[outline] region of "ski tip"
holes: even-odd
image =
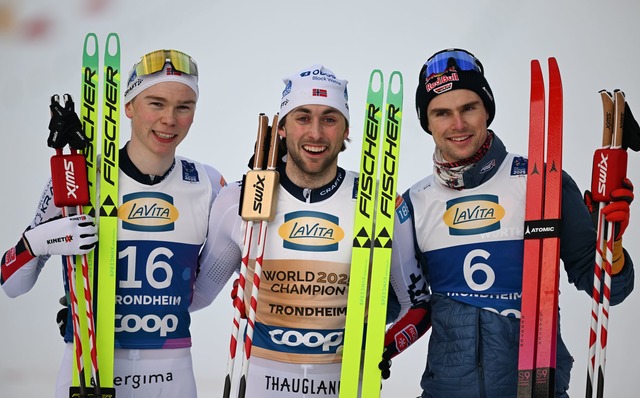
[[[370,81],[372,81],[375,79],[379,79],[381,82],[383,79],[383,72],[379,69],[373,69],[370,74]]]
[[[90,32],[92,33],[87,33],[84,40],[83,51],[85,55],[87,55],[92,56],[97,54],[98,46],[98,40],[97,35],[98,34]]]
[[[391,73],[390,78],[391,79],[393,79],[395,77],[399,78],[401,81],[403,78],[403,76],[401,72],[397,70],[395,70]]]
[[[390,84],[395,82],[398,86],[398,90],[394,91],[397,92],[402,89],[403,83],[403,77],[402,73],[396,70],[391,73],[389,81],[390,81]]]
[[[115,56],[119,55],[120,49],[120,43],[119,36],[117,33],[111,32],[113,33],[109,33],[106,39],[106,46],[105,51],[111,56]]]
[[[540,83],[544,81],[543,76],[541,65],[539,60],[535,59],[534,59],[532,60],[531,61],[531,75],[532,83],[536,81],[536,84],[542,84]]]
[[[559,67],[557,61],[555,57],[552,57],[548,58],[548,65],[551,83],[552,84],[561,85],[561,80]]]
[[[371,92],[376,93],[382,93],[383,87],[383,74],[381,70],[379,69],[373,69],[371,72],[369,80],[369,87]]]

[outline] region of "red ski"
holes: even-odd
[[[518,368],[518,397],[554,397],[558,301],[559,267],[559,240],[561,209],[562,170],[562,85],[556,58],[548,58],[549,88],[548,121],[545,132],[545,86],[540,63],[536,59],[531,62],[530,122],[524,242],[523,276],[519,357]]]

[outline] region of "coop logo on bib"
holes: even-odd
[[[500,229],[500,220],[505,216],[505,211],[498,201],[498,196],[494,195],[473,195],[454,199],[447,202],[447,209],[443,216],[443,221],[449,228],[450,235],[471,235],[492,232]]]
[[[175,222],[179,218],[179,213],[177,209],[173,204],[173,197],[163,193],[157,192],[139,192],[123,196],[123,203],[118,210],[118,216],[122,221],[122,227],[127,230],[151,232],[161,232],[174,230]]]
[[[299,330],[284,328],[277,328],[269,331],[271,343],[280,346],[275,350],[286,352],[293,352],[309,354],[331,353],[335,353],[337,349],[343,342],[343,330],[309,330],[303,329]]]
[[[294,250],[303,251],[337,251],[339,242],[343,239],[345,234],[343,229],[339,226],[339,218],[333,215],[312,211],[299,211],[290,213],[284,215],[284,222],[280,227],[278,231],[283,240],[283,247]]]

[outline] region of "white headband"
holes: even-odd
[[[170,63],[166,63],[162,71],[148,75],[141,76],[137,76],[135,64],[130,72],[127,87],[124,96],[124,104],[128,103],[139,94],[146,89],[156,84],[164,82],[177,82],[185,84],[195,92],[197,100],[199,94],[198,85],[198,78],[197,76],[179,72],[173,70]]]

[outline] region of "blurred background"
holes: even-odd
[[[119,33],[122,47],[122,71],[124,76],[142,54],[165,47],[185,51],[197,60],[200,72],[200,101],[191,133],[178,150],[184,156],[214,165],[229,181],[241,178],[253,148],[259,112],[272,115],[278,111],[283,78],[315,63],[321,63],[349,82],[352,142],[340,160],[342,167],[358,170],[367,81],[371,69],[380,68],[387,76],[395,69],[404,74],[405,90],[399,185],[400,192],[432,171],[433,141],[420,127],[413,107],[418,70],[430,54],[447,47],[463,47],[481,59],[496,99],[496,117],[491,126],[512,152],[527,154],[530,59],[541,59],[546,75],[546,58],[556,56],[562,73],[564,90],[564,166],[583,190],[590,187],[593,151],[601,145],[602,109],[598,90],[623,88],[632,109],[640,113],[640,54],[638,48],[640,4],[633,0],[502,1],[498,0],[439,2],[424,0],[385,2],[378,0],[305,2],[290,0],[255,1],[209,0],[166,1],[114,0],[0,0],[0,183],[3,188],[0,197],[0,252],[14,245],[32,217],[43,185],[49,177],[49,159],[53,152],[46,145],[50,95],[68,93],[79,99],[82,44],[87,32],[97,32],[102,46],[109,31]],[[0,293],[0,396],[51,396],[63,347],[55,322],[62,292],[60,259],[52,258],[31,292],[13,300]],[[219,397],[224,379],[232,313],[228,286],[212,306],[194,314],[192,326],[194,364],[200,397]],[[606,374],[606,396],[637,397],[640,346],[637,341],[639,297],[636,291],[624,303],[611,309]],[[570,395],[584,396],[591,300],[568,283],[563,271],[560,301],[564,338],[575,359]],[[427,337],[394,360],[391,378],[383,384],[382,397],[415,397],[420,393],[419,382],[425,364]],[[635,202],[624,244],[639,264],[640,212]],[[628,177],[640,186],[639,154],[630,152]],[[122,113],[121,146],[129,138],[129,123]]]

